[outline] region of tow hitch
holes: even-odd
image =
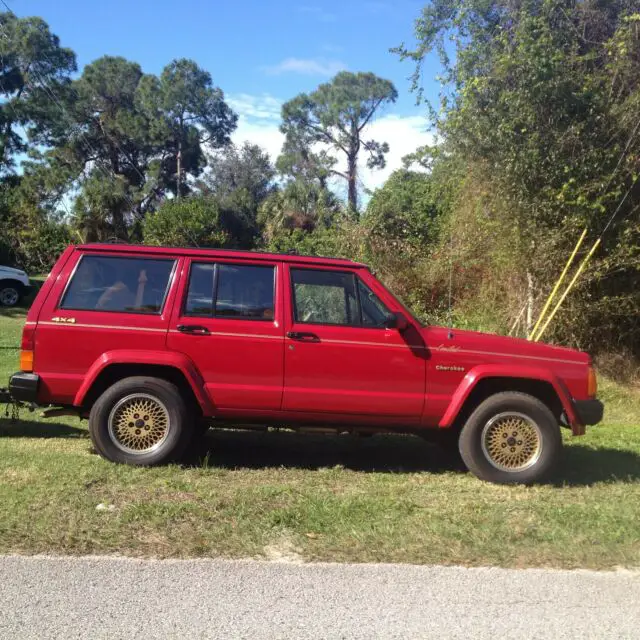
[[[22,402],[15,399],[11,394],[8,388],[0,387],[0,414],[0,418],[4,417],[13,421],[19,419],[19,409],[27,405]],[[28,406],[29,410],[33,411],[33,406]],[[4,411],[1,410],[2,409],[2,405],[4,405]]]

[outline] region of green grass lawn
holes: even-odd
[[[367,439],[304,436],[291,433],[211,432],[191,452],[188,464],[147,469],[113,465],[92,453],[85,423],[77,419],[44,420],[23,410],[17,423],[0,417],[0,553],[115,553],[136,556],[184,557],[194,556],[259,557],[305,560],[611,568],[640,566],[640,393],[604,382],[600,394],[607,404],[605,424],[590,429],[585,437],[573,438],[565,431],[565,461],[554,483],[533,487],[505,487],[486,484],[464,472],[440,450],[412,437],[376,437]],[[24,310],[0,310],[0,385],[16,367]]]

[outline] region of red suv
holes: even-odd
[[[30,309],[22,336],[21,371],[10,379],[10,392],[16,400],[54,406],[88,417],[91,437],[97,452],[111,461],[144,465],[176,459],[201,425],[254,423],[360,433],[401,432],[457,442],[464,462],[480,478],[497,482],[536,482],[548,473],[561,454],[560,424],[579,435],[602,418],[603,406],[596,398],[596,380],[589,356],[575,350],[487,334],[422,325],[374,276],[366,265],[342,259],[234,251],[97,244],[69,247],[57,262]]]

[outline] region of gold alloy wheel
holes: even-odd
[[[508,472],[520,472],[534,465],[538,460],[542,452],[542,435],[539,428],[530,418],[523,414],[514,412],[508,412],[496,415],[488,421],[483,430],[481,443],[483,452],[489,462],[497,469]]]
[[[122,398],[114,407],[110,413],[108,424],[109,434],[114,444],[123,451],[133,454],[144,454],[154,451],[165,441],[170,429],[170,421],[167,408],[158,398],[148,394],[140,393],[135,393]]]

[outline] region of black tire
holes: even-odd
[[[537,398],[521,392],[501,392],[487,398],[475,409],[462,429],[459,442],[460,454],[467,468],[480,479],[499,484],[532,484],[546,479],[560,460],[562,449],[562,440],[559,426],[551,410]],[[509,469],[503,467],[514,463],[514,456],[522,455],[524,462]],[[499,448],[517,452],[505,455],[513,457],[502,463],[500,457],[505,454]],[[518,431],[509,432],[511,428],[509,420],[514,420]],[[529,449],[522,447],[523,437],[529,438]],[[516,439],[510,436],[519,433]],[[518,427],[517,420],[523,420]],[[504,443],[499,438],[505,438]]]
[[[97,452],[105,458],[113,462],[145,466],[160,464],[178,459],[190,443],[193,432],[193,422],[185,402],[177,386],[163,379],[141,376],[126,378],[109,387],[98,399],[91,408],[89,420],[89,430],[92,442]],[[152,412],[156,412],[160,422],[167,425],[164,430],[158,428],[158,432],[163,432],[162,437],[156,436],[157,441],[152,446],[137,452],[132,450],[123,439],[119,439],[117,418],[120,406],[126,412],[128,403],[135,403],[136,401],[151,402]],[[131,430],[126,429],[135,423],[129,423],[121,428],[139,443],[140,436],[134,436]],[[148,427],[154,435],[156,430],[147,424],[134,432],[144,434],[144,430]],[[140,421],[148,417],[140,414]]]
[[[18,282],[10,281],[0,281],[0,306],[11,307],[16,306],[22,300],[24,291],[22,284]]]

